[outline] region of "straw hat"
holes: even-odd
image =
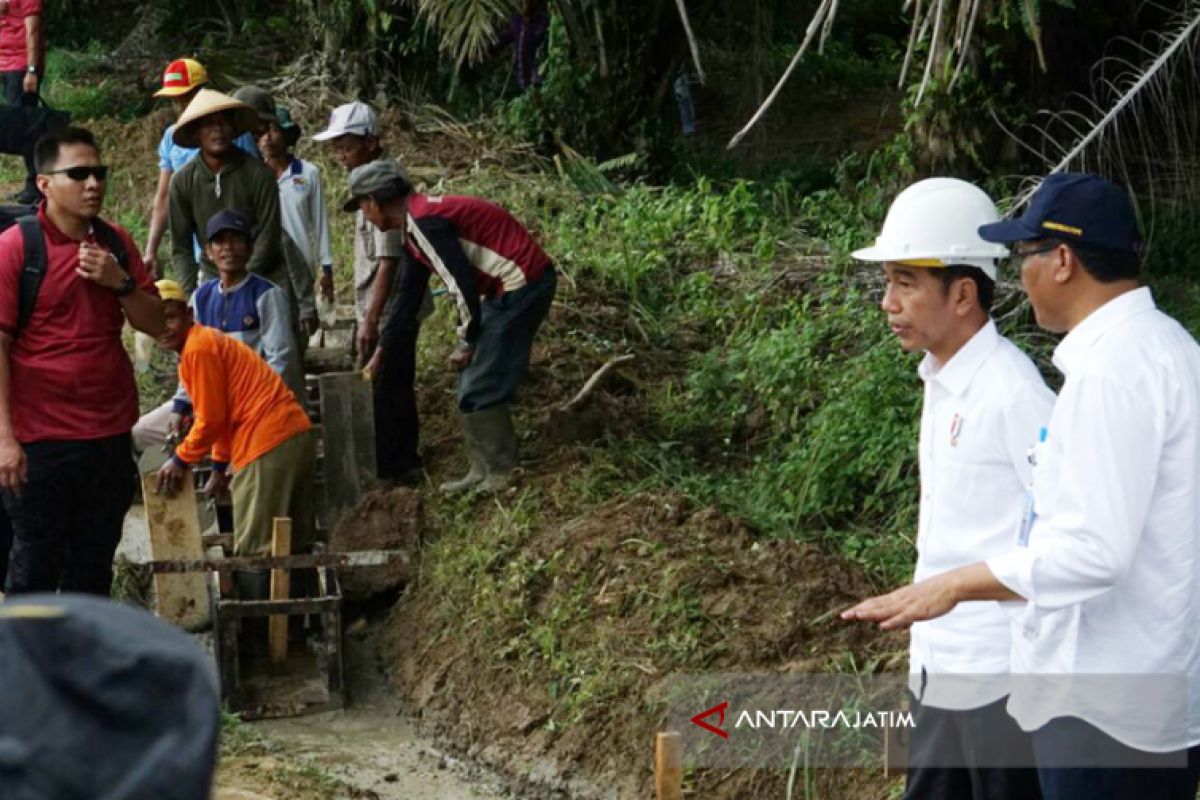
[[[220,92],[202,88],[179,118],[174,128],[173,137],[175,144],[181,147],[194,148],[199,146],[196,123],[203,118],[224,111],[232,111],[234,117],[235,137],[255,128],[258,124],[258,113],[248,105]]]

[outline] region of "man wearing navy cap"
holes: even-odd
[[[1054,363],[1066,377],[1043,441],[1032,451],[1034,500],[1016,531],[1012,551],[863,602],[845,613],[844,618],[876,621],[890,629],[941,616],[965,600],[1008,600],[1017,627],[1013,637],[1010,713],[1032,735],[1042,789],[1047,800],[1129,798],[1194,800],[1200,776],[1200,692],[1188,691],[1200,672],[1200,347],[1184,328],[1156,308],[1149,289],[1139,285],[1140,242],[1133,209],[1123,189],[1094,175],[1066,174],[1047,177],[1022,217],[980,227],[983,239],[1009,245],[1040,326],[1066,335],[1054,352]]]
[[[220,279],[204,283],[193,295],[190,302],[197,323],[226,333],[258,353],[292,390],[302,407],[307,407],[303,370],[288,295],[272,281],[248,271],[248,265],[254,245],[253,222],[247,215],[235,210],[224,210],[214,215],[206,224],[206,254],[217,267]],[[132,431],[134,447],[139,453],[162,445],[170,434],[181,434],[185,419],[192,417],[192,403],[181,385],[173,398],[140,418]]]

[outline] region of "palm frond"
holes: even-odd
[[[489,48],[496,40],[497,28],[512,12],[512,4],[506,0],[409,0],[414,3],[421,17],[439,34],[441,49],[448,54],[459,64],[478,62],[486,55]]]

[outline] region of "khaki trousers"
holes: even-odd
[[[311,430],[292,436],[235,473],[231,481],[235,542],[234,555],[247,556],[270,554],[273,518],[289,516],[292,520],[292,553],[306,552],[313,542],[314,509],[313,502],[315,463],[315,440]]]

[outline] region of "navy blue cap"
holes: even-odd
[[[241,233],[252,240],[254,236],[250,219],[239,211],[226,209],[219,212],[211,217],[206,226],[206,239],[211,242],[219,233],[228,230],[233,230]]]
[[[1033,195],[1025,212],[1021,217],[980,226],[977,233],[986,241],[1003,244],[1039,238],[1052,238],[1119,251],[1135,252],[1140,248],[1141,240],[1133,208],[1125,190],[1110,181],[1093,174],[1058,173],[1048,176]]]

